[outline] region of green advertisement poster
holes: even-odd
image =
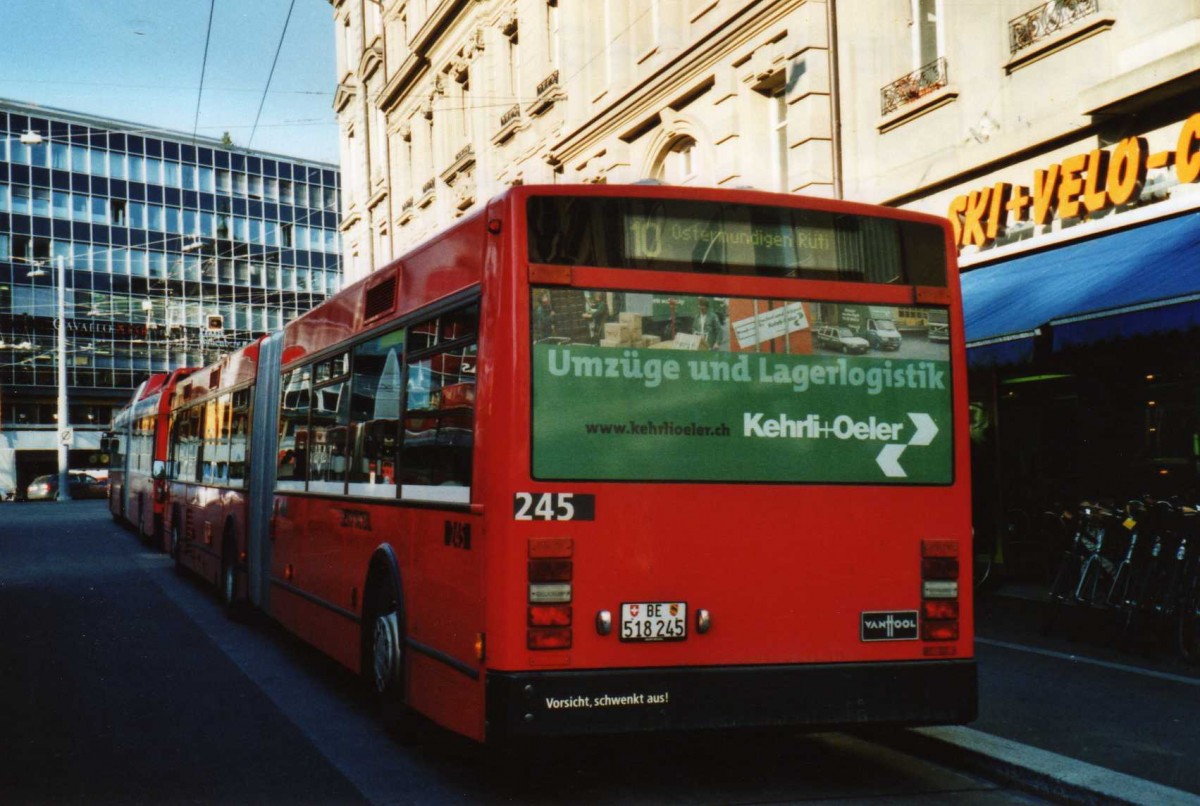
[[[571,343],[561,338],[533,343],[533,477],[540,479],[848,483],[871,484],[947,484],[953,481],[951,383],[947,345],[907,342],[904,351],[887,357],[873,352],[858,356],[828,354],[810,332],[818,327],[798,315],[789,334],[777,327],[762,338],[808,346],[803,353],[695,349],[696,339],[681,333],[647,347],[647,336],[631,337],[627,346],[607,337],[598,344]],[[779,321],[779,307],[766,311],[757,315],[765,322]]]

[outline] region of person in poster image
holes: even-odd
[[[539,296],[532,315],[534,339],[538,341],[550,338],[556,335],[555,313],[552,306],[549,292],[543,291]]]
[[[604,325],[608,319],[608,309],[603,292],[592,292],[586,306],[583,318],[589,321],[591,342],[598,345],[604,336]]]
[[[711,350],[720,349],[723,324],[719,316],[713,309],[711,302],[708,298],[699,298],[698,303],[699,312],[693,323],[693,333],[702,337],[702,348]]]

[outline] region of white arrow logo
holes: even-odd
[[[906,473],[897,461],[907,446],[898,444],[889,444],[885,445],[877,457],[877,462],[887,477],[898,478],[906,477]]]
[[[885,445],[877,457],[877,463],[883,471],[884,475],[890,478],[904,478],[908,475],[899,463],[899,458],[906,448],[911,445],[921,447],[930,445],[937,434],[939,430],[933,418],[926,413],[913,413],[909,412],[908,416],[917,429],[907,444],[891,444]]]
[[[925,413],[908,413],[909,418],[911,419],[916,427],[916,432],[909,441],[907,445],[924,446],[928,446],[932,441],[938,432],[938,428],[932,417]]]

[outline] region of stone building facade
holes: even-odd
[[[335,105],[342,131],[344,253],[347,279],[363,276],[511,185],[539,183],[624,183],[653,178],[677,184],[757,188],[824,196],[837,195],[840,178],[835,146],[834,79],[829,45],[832,28],[826,2],[801,0],[330,0],[336,21],[338,81]]]

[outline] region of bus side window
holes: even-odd
[[[300,367],[284,375],[279,426],[276,483],[276,488],[282,490],[305,490],[305,478],[307,473],[308,417],[310,402],[310,367]]]
[[[442,335],[435,353],[415,356],[408,364],[403,439],[400,458],[401,497],[405,499],[469,504],[473,460],[475,391],[475,379],[478,356],[476,342],[463,340],[462,336],[473,338],[477,309],[443,315],[441,326],[434,331]]]
[[[220,407],[218,399],[211,399],[202,406],[203,416],[203,425],[200,461],[201,481],[206,484],[212,484],[217,483],[216,473],[219,456],[220,441],[219,437],[220,419]]]
[[[354,348],[352,357],[348,407],[345,432],[346,475],[349,495],[392,498],[396,496],[395,476],[401,393],[401,371],[404,349],[404,330],[398,329],[381,335]]]
[[[345,480],[346,463],[345,452],[347,435],[348,385],[345,381],[336,381],[315,389],[312,396],[308,475],[308,490],[341,494]]]
[[[250,416],[250,402],[252,395],[252,387],[234,392],[232,397],[231,434],[229,464],[229,483],[236,488],[244,488],[247,475],[247,454],[251,421]]]

